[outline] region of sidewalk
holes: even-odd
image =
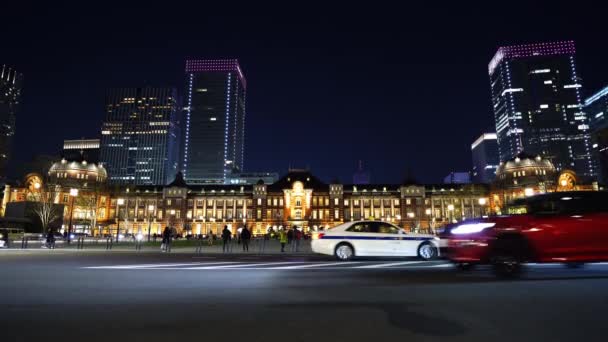
[[[261,240],[256,239],[251,241],[249,245],[249,251],[243,251],[242,245],[234,241],[230,244],[229,251],[223,252],[222,243],[209,246],[207,241],[203,241],[199,248],[198,241],[194,240],[189,241],[179,240],[172,245],[170,253],[189,254],[227,254],[250,255],[313,255],[310,244],[310,240],[304,240],[300,241],[297,252],[293,241],[291,245],[286,245],[284,254],[280,250],[280,243],[276,240]],[[126,252],[161,253],[160,246],[160,242],[144,242],[138,251],[134,242],[114,242],[111,249],[106,249],[106,242],[85,242],[83,248],[79,249],[76,240],[69,245],[65,244],[57,244],[54,251],[69,251]],[[53,250],[41,247],[41,244],[30,242],[27,249],[22,249],[20,244],[15,243],[8,249],[4,248],[0,248],[0,254],[4,251],[47,251],[52,252]],[[189,246],[183,246],[186,242]]]

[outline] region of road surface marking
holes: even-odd
[[[396,266],[408,265],[415,264],[424,263],[427,261],[404,261],[404,262],[384,263],[361,266],[353,267],[356,268],[361,269],[378,268],[382,268]]]
[[[272,263],[259,263],[245,264],[217,266],[213,266],[191,267],[181,268],[179,269],[198,270],[203,270],[224,269],[246,269],[249,267],[272,266],[271,265],[293,264],[296,263],[306,263],[304,262],[274,262]]]
[[[123,269],[134,270],[312,270],[321,269],[325,270],[377,269],[397,269],[410,267],[419,269],[424,268],[445,268],[452,267],[450,263],[436,264],[429,265],[427,261],[411,261],[391,262],[364,264],[367,261],[337,262],[325,262],[297,261],[275,262],[260,263],[252,262],[226,261],[228,262],[201,262],[179,263],[141,264],[117,265],[91,266],[81,268],[88,269],[114,269],[119,270]]]
[[[439,264],[427,266],[424,267],[435,268],[447,268],[452,267],[454,266],[450,263],[446,263],[442,264]]]
[[[326,267],[331,266],[342,265],[346,267],[348,265],[356,264],[360,264],[362,262],[334,262],[332,263],[320,263],[304,265],[285,266],[279,267],[267,267],[266,269],[272,270],[273,269],[277,270],[298,269],[310,268],[321,267]]]
[[[237,262],[222,262],[200,263],[194,263],[185,263],[181,264],[177,263],[167,264],[152,264],[130,265],[116,265],[102,266],[98,266],[82,267],[88,269],[150,269],[170,267],[175,267],[176,270],[178,266],[190,266],[219,265],[234,264]],[[187,267],[183,269],[188,269]]]

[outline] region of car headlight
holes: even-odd
[[[475,223],[465,224],[459,225],[453,229],[452,229],[451,233],[460,235],[461,234],[469,234],[478,233],[485,229],[490,228],[495,226],[495,223],[485,222],[487,223]]]

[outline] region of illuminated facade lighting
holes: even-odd
[[[608,113],[608,85],[585,100],[585,104],[584,111],[589,119],[589,128],[591,132],[592,153],[598,175],[598,181],[602,184],[608,183],[608,121],[606,117]]]
[[[245,107],[246,81],[237,59],[227,59],[225,60],[186,60],[186,71],[188,79],[184,145],[181,161],[182,168],[186,182],[190,184],[227,184],[231,181],[229,176],[234,171],[243,171],[244,153]]]
[[[582,105],[580,79],[577,73],[575,62],[576,49],[573,41],[565,41],[500,47],[490,62],[488,69],[490,78],[499,156],[503,163],[522,152],[551,158],[557,170],[574,169],[580,176],[594,177],[596,172],[591,154],[590,135],[586,114],[581,112]]]

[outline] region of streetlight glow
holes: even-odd
[[[74,188],[70,189],[70,193],[69,191],[70,196],[74,197],[78,196],[78,189]]]
[[[117,201],[117,203],[119,206],[124,205],[124,199],[122,198],[118,198]]]

